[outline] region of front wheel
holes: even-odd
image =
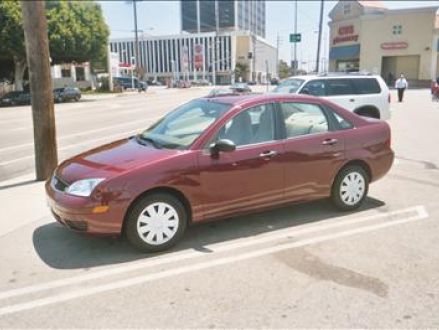
[[[136,203],[127,216],[125,227],[125,234],[130,243],[143,252],[156,252],[165,250],[176,244],[183,234],[186,228],[188,220],[188,216],[185,208],[179,199],[169,194],[163,193],[155,193],[157,194],[148,195],[142,198]]]
[[[347,166],[340,171],[335,180],[332,189],[331,198],[336,207],[341,210],[346,211],[352,210],[358,208],[363,202],[368,193],[369,179],[365,170],[359,166]]]

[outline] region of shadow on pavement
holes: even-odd
[[[304,224],[317,222],[380,207],[385,205],[382,201],[368,197],[359,210],[349,213],[345,213],[335,210],[331,203],[325,200],[280,208],[247,216],[241,216],[213,222],[196,225],[189,228],[180,242],[172,249],[162,253],[163,254],[189,249],[210,253],[208,245],[240,238],[250,237],[280,229],[291,228]],[[120,239],[104,237],[93,237],[74,233],[54,222],[37,228],[33,234],[33,242],[35,249],[41,260],[51,267],[59,269],[75,269],[122,263],[156,256],[159,254],[143,254],[138,252],[124,239]]]
[[[33,184],[40,182],[35,180],[35,179],[33,180],[28,180],[11,184],[4,185],[0,185],[0,192],[1,190],[5,190],[11,188],[13,188]]]

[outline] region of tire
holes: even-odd
[[[339,172],[333,184],[331,194],[331,200],[337,208],[343,211],[349,211],[360,207],[367,195],[369,184],[369,178],[365,170],[361,166],[353,165],[344,168]]]
[[[135,203],[127,215],[125,226],[125,235],[130,243],[139,250],[143,252],[156,252],[165,250],[176,244],[181,238],[187,226],[188,220],[188,215],[184,206],[180,200],[170,194],[162,193],[155,193],[144,197]],[[149,224],[150,230],[146,229]]]

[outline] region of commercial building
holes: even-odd
[[[439,25],[438,6],[418,8],[390,10],[379,1],[339,1],[330,13],[330,44],[329,65],[330,71],[368,71],[380,74],[390,83],[402,72],[415,85],[429,85],[430,81],[439,75]]]
[[[232,32],[222,32],[190,33],[166,36],[151,36],[140,38],[139,43],[139,67],[143,68],[145,79],[152,80],[164,80],[168,78],[176,80],[207,80],[221,84],[227,84],[234,81],[234,74],[237,63],[242,64],[246,69],[243,79],[247,81],[255,81],[264,83],[276,75],[276,48],[271,45],[264,39],[248,31],[234,31]],[[124,39],[114,39],[110,41],[110,52],[119,54],[120,67],[129,67],[134,63],[134,38]]]
[[[265,38],[266,7],[265,0],[186,0],[180,2],[181,6],[181,30],[190,33],[213,32],[248,31],[261,37]]]

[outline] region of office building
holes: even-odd
[[[266,5],[265,0],[184,0],[180,2],[181,4],[181,31],[191,33],[212,32],[249,31],[254,34],[261,37],[265,38]]]
[[[269,44],[266,40],[247,31],[240,31],[236,32],[225,32],[219,33],[213,32],[195,33],[164,36],[151,36],[139,38],[139,65],[144,71],[144,78],[150,80],[159,80],[163,81],[167,79],[182,80],[206,80],[220,84],[227,84],[234,81],[234,72],[237,62],[245,65],[248,70],[243,78],[247,81],[265,82],[276,75],[276,48]],[[134,44],[133,38],[111,39],[110,44],[111,53],[117,53],[119,58],[119,67],[125,68],[135,65]]]

